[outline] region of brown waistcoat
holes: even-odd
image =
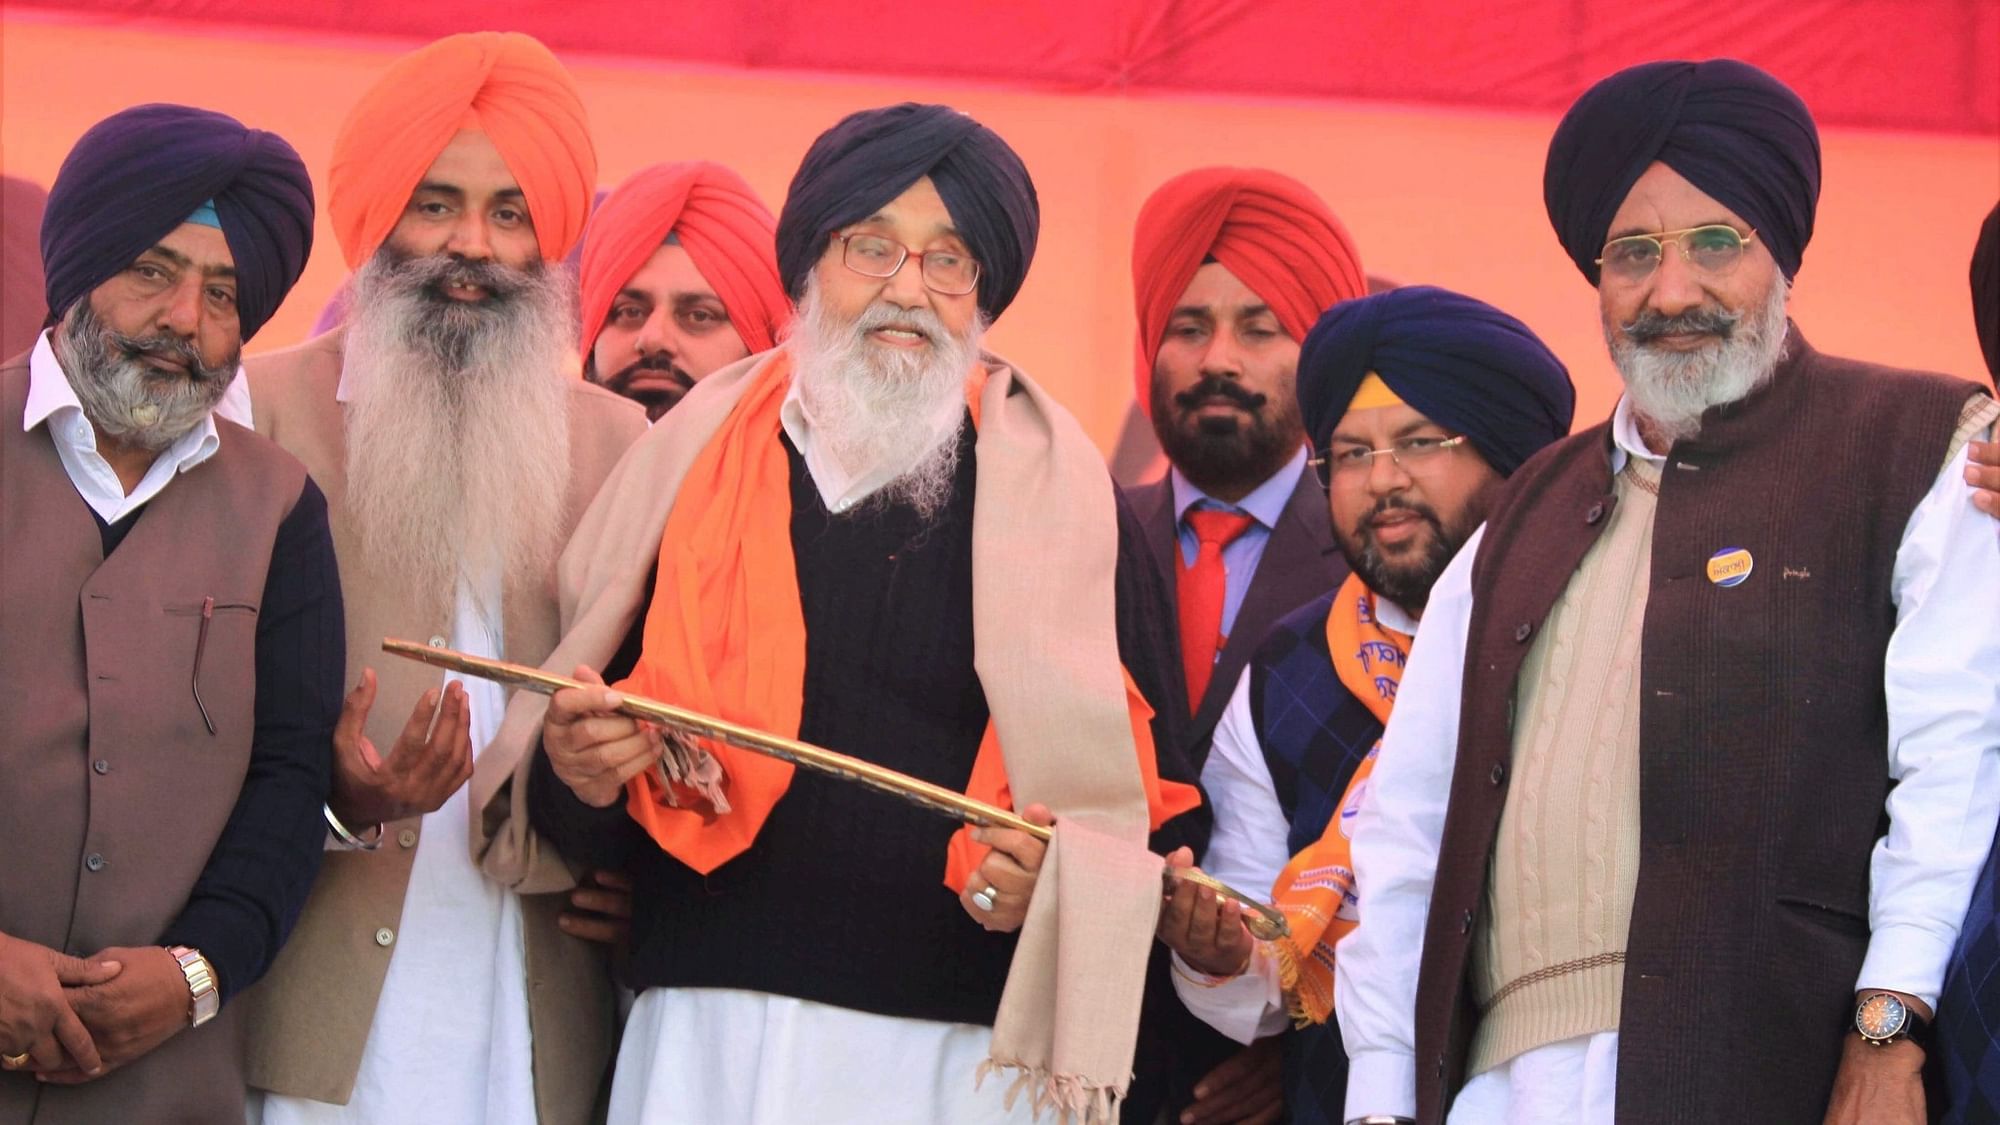
[[[379,851],[330,851],[296,930],[265,980],[250,992],[247,1067],[250,1086],[345,1105],[352,1091],[398,934],[422,820],[414,818],[386,825]],[[336,552],[341,562],[348,645],[348,682],[357,682],[364,666],[376,670],[379,690],[365,732],[377,747],[391,747],[422,693],[443,681],[435,669],[383,655],[379,646],[386,635],[422,640],[451,636],[450,623],[410,609],[395,577],[371,571],[345,504],[344,412],[336,397],[342,361],[341,331],[335,330],[296,347],[248,362],[255,427],[304,461],[327,497]],[[540,1120],[556,1125],[585,1121],[616,1040],[611,986],[601,951],[556,929],[565,896],[522,895],[536,1099]],[[640,407],[578,380],[570,398],[571,471],[563,525],[565,538],[625,448],[647,429]],[[539,665],[558,639],[553,574],[534,588],[510,588],[503,592],[505,659]]]
[[[1640,859],[1620,1013],[1617,1112],[1620,1123],[1712,1121],[1818,1122],[1826,1107],[1868,935],[1869,853],[1880,832],[1887,789],[1884,654],[1897,617],[1889,583],[1906,521],[1938,475],[1965,405],[1983,389],[1945,376],[1904,372],[1815,354],[1795,330],[1772,383],[1735,406],[1710,410],[1698,435],[1671,448],[1658,498],[1641,652]],[[1549,448],[1516,474],[1488,524],[1475,564],[1458,751],[1421,964],[1416,1015],[1419,1120],[1439,1124],[1463,1081],[1467,1043],[1476,1021],[1468,967],[1509,776],[1517,676],[1536,633],[1600,530],[1613,503],[1608,423]],[[1743,583],[1725,588],[1708,578],[1709,558],[1731,547],[1749,551],[1754,567]]]
[[[297,460],[242,428],[218,420],[220,447],[210,459],[169,481],[108,559],[92,514],[65,472],[47,425],[22,433],[29,368],[24,359],[0,368],[0,684],[0,924],[0,932],[81,956],[109,947],[154,945],[185,905],[240,793],[253,745],[257,616],[277,529],[301,495],[306,474]],[[43,1087],[21,1074],[0,1074],[0,1122],[241,1121],[240,1006],[230,997],[219,1017],[103,1078],[77,1087]],[[216,603],[197,670],[196,651],[204,598]],[[205,724],[193,694],[197,676],[214,733]]]

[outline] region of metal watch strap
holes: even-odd
[[[220,999],[213,970],[206,958],[197,950],[184,946],[175,946],[167,950],[182,970],[190,991],[190,1027],[198,1027],[212,1019],[218,1014]]]
[[[1415,1125],[1415,1119],[1410,1117],[1394,1115],[1370,1115],[1346,1120],[1343,1125]]]

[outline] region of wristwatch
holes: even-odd
[[[220,999],[213,970],[207,959],[197,950],[184,946],[175,946],[168,950],[184,973],[190,992],[190,1027],[198,1027],[212,1019],[218,1014]]]
[[[1864,994],[1857,1002],[1854,1018],[1854,1027],[1864,1041],[1873,1046],[1885,1046],[1906,1039],[1927,1052],[1930,1045],[1930,1023],[1894,993],[1877,991]]]

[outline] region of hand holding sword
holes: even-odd
[[[664,758],[663,729],[673,737],[702,739],[777,758],[897,796],[967,824],[1018,831],[1045,842],[1052,837],[1052,828],[961,793],[846,755],[661,702],[608,689],[591,669],[578,669],[589,678],[568,678],[534,668],[401,640],[384,639],[385,652],[555,697],[543,739],[557,773],[586,801],[605,808],[620,799],[624,782]],[[1194,868],[1168,866],[1168,881],[1190,882],[1244,905],[1243,923],[1259,940],[1273,940],[1289,932],[1283,915],[1258,899],[1229,887]],[[564,748],[559,751],[548,741],[553,736]],[[578,693],[563,701],[564,689]],[[565,708],[558,723],[557,706]]]

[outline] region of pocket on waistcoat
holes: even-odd
[[[1846,935],[1866,940],[1870,935],[1871,929],[1866,909],[1831,903],[1823,900],[1825,896],[1813,897],[1782,893],[1776,896],[1776,902],[1794,916]]]
[[[184,680],[191,734],[224,735],[239,739],[254,722],[255,641],[259,606],[255,602],[209,596],[197,602],[178,602],[162,605],[162,613],[171,619],[185,619],[190,624],[172,630],[177,642],[188,647],[182,666],[188,669]]]

